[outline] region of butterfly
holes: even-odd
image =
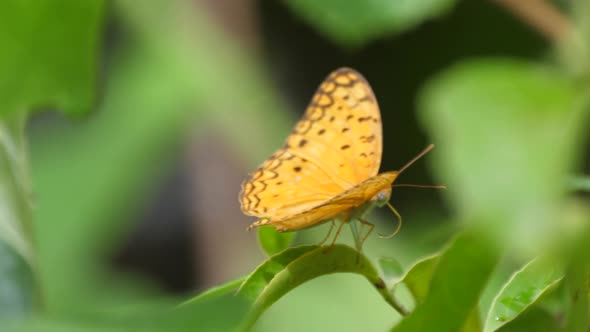
[[[345,223],[355,219],[371,228],[360,241],[354,227],[353,231],[358,250],[374,226],[365,219],[365,215],[376,206],[388,205],[397,216],[401,224],[401,217],[389,203],[393,183],[402,171],[431,149],[432,144],[398,171],[390,171],[378,174],[382,153],[382,127],[380,111],[374,94],[367,80],[358,72],[349,68],[341,68],[332,72],[321,84],[314,95],[305,113],[286,140],[285,144],[262,164],[243,184],[239,199],[243,213],[260,218],[247,228],[270,225],[279,232],[299,230],[332,221],[326,240],[331,232],[336,218],[341,219],[333,244]]]

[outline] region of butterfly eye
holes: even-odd
[[[390,188],[389,190],[383,190],[378,193],[375,197],[374,199],[376,203],[377,206],[381,207],[385,205],[389,200],[391,192]]]

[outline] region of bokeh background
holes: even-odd
[[[435,75],[458,62],[477,57],[511,57],[529,61],[543,61],[551,59],[547,40],[492,1],[441,1],[433,15],[398,27],[377,30],[366,36],[353,30],[335,34],[330,27],[316,25],[308,1],[198,0],[194,1],[111,1],[99,5],[97,24],[96,68],[92,68],[96,90],[93,110],[82,116],[65,115],[43,104],[28,125],[34,201],[34,232],[45,301],[52,318],[29,326],[63,328],[61,317],[78,317],[70,327],[104,325],[104,313],[118,313],[179,303],[207,288],[246,274],[265,259],[254,232],[245,231],[252,219],[241,215],[237,198],[242,180],[283,142],[320,82],[331,71],[342,66],[354,67],[370,81],[381,108],[384,130],[383,170],[396,170],[430,143],[439,144],[426,131],[419,117],[417,101],[420,89]],[[311,330],[373,331],[389,329],[398,317],[361,276],[333,275],[312,280],[285,296],[264,315],[255,330],[263,331],[292,331]],[[400,233],[389,241],[371,235],[364,247],[369,257],[392,256],[405,265],[440,248],[458,227],[450,220],[453,214],[441,192],[429,189],[395,188],[391,201],[405,219]],[[444,184],[431,175],[432,164],[428,155],[405,172],[398,182],[416,184]],[[371,217],[381,234],[395,228],[396,217],[384,208]],[[298,232],[295,243],[315,243],[325,235],[326,226]],[[354,2],[342,1],[354,18]],[[339,241],[353,244],[347,233]],[[64,16],[77,14],[63,11]]]

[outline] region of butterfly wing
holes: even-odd
[[[264,162],[242,186],[240,197],[241,208],[245,214],[257,216],[269,220],[281,220],[314,208],[331,199],[344,191],[377,174],[380,165],[382,149],[382,131],[380,114],[376,99],[367,81],[357,72],[348,68],[341,68],[330,74],[319,87],[305,113],[287,139],[285,145]]]
[[[327,201],[313,208],[281,220],[271,220],[263,219],[254,223],[251,227],[266,225],[271,225],[275,226],[277,231],[291,231],[315,226],[321,223],[335,218],[350,210],[360,207],[377,197],[380,192],[385,192],[388,196],[391,190],[391,186],[399,174],[396,170],[376,175],[349,189]]]

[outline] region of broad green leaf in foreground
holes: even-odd
[[[420,97],[421,119],[439,147],[433,156],[436,166],[433,170],[448,186],[447,197],[463,218],[487,226],[486,231],[504,245],[515,246],[524,250],[538,249],[540,245],[546,246],[558,238],[560,205],[567,191],[565,184],[579,154],[586,122],[587,99],[579,88],[557,69],[512,59],[488,59],[463,62],[445,71],[427,84]],[[555,158],[548,158],[548,152],[556,153]]]
[[[294,238],[297,232],[278,232],[272,227],[258,227],[258,239],[261,247],[268,256],[273,255],[278,253],[286,249],[290,245]]]
[[[364,255],[345,245],[335,245],[326,253],[326,247],[312,245],[290,248],[277,255],[271,257],[266,262],[259,266],[243,284],[238,294],[250,298],[253,302],[252,307],[244,328],[250,328],[264,311],[285,294],[305,282],[312,279],[326,274],[348,272],[362,275],[372,284],[383,298],[399,312],[405,312],[404,308],[399,305],[388,291],[385,284],[372,264]]]
[[[347,46],[356,46],[386,35],[400,32],[411,28],[426,20],[446,13],[455,4],[455,0],[404,0],[390,1],[386,0],[358,1],[351,0],[341,1],[331,0],[325,1],[303,0],[287,0],[287,5],[294,11],[321,32],[336,41]]]
[[[558,262],[545,260],[538,258],[530,262],[512,276],[497,295],[492,304],[486,319],[484,331],[488,332],[495,331],[515,318],[528,308],[533,305],[544,295],[553,290],[562,279],[564,275],[564,271]]]
[[[67,0],[41,0],[37,1],[5,0],[0,3],[0,75],[0,115],[24,111],[44,106],[56,107],[69,114],[81,114],[89,109],[94,101],[98,56],[100,52],[98,47],[102,34],[101,28],[104,2],[99,0],[89,1]]]
[[[470,319],[477,306],[480,294],[484,288],[498,260],[495,252],[487,240],[480,234],[468,232],[458,236],[442,255],[435,269],[428,293],[424,299],[409,316],[405,317],[392,331],[398,332],[423,331],[451,332],[457,331],[464,327],[466,322]]]

